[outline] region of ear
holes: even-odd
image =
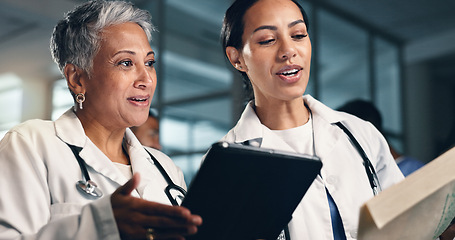
[[[233,67],[240,71],[245,72],[246,72],[247,68],[246,67],[242,62],[243,62],[243,59],[238,49],[237,49],[233,47],[229,46],[230,47],[226,47],[226,54],[229,60]]]
[[[70,63],[69,63],[65,65],[64,70],[64,74],[69,88],[74,94],[83,93],[85,94],[86,90],[85,82],[86,78],[86,75],[84,71],[75,65]]]

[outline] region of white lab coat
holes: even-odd
[[[354,116],[345,113],[334,111],[308,95],[304,95],[303,99],[312,111],[314,124],[315,144],[316,155],[320,157],[323,164],[322,172],[315,180],[298,206],[289,225],[291,240],[313,239],[322,240],[333,238],[329,205],[325,188],[327,188],[338,207],[343,223],[347,239],[356,239],[357,234],[359,211],[362,204],[373,196],[373,192],[370,186],[361,156],[351,143],[347,135],[337,126],[332,123],[341,122],[349,129],[365,151],[376,170],[381,185],[383,189],[388,187],[403,179],[403,176],[390,153],[387,143],[383,137],[373,125]],[[247,106],[237,124],[222,140],[230,142],[241,143],[248,141],[259,144],[261,148],[267,148],[295,152],[289,145],[261,123],[252,106],[254,102],[250,102]],[[306,154],[313,154],[311,151]]]
[[[128,180],[120,171],[90,140],[85,134],[82,125],[72,110],[69,110],[56,121],[31,120],[17,126],[10,130],[0,143],[0,239],[120,239],[110,201],[110,195]],[[148,154],[131,131],[127,129],[125,134],[124,143],[130,156],[133,173],[140,173],[140,185],[131,195],[160,203],[170,204],[164,190],[168,184],[156,167]],[[67,143],[83,148],[79,155],[85,160],[91,178],[104,193],[103,197],[96,200],[90,199],[76,189],[76,182],[82,179],[82,173],[77,161]],[[147,148],[162,165],[175,184],[186,188],[182,173],[165,154],[156,150]]]

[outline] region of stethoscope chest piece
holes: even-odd
[[[76,188],[82,193],[94,198],[99,198],[103,196],[103,194],[102,192],[94,182],[90,180],[86,181],[81,180],[76,183]]]

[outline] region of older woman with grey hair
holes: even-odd
[[[0,199],[0,239],[183,239],[187,235],[194,234],[203,220],[185,208],[176,205],[186,190],[182,173],[166,155],[154,149],[143,147],[128,127],[140,125],[146,121],[157,81],[154,65],[156,56],[149,43],[153,29],[148,12],[121,1],[91,1],[78,6],[56,25],[51,41],[52,55],[66,79],[71,93],[75,100],[75,105],[55,121],[31,120],[16,126],[8,132],[0,143],[0,188],[2,192]]]

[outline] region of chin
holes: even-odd
[[[139,116],[133,119],[131,119],[130,124],[132,126],[140,126],[146,122],[148,118],[148,112],[147,115],[143,116]]]
[[[303,94],[304,96],[305,91],[300,90],[298,91],[287,92],[285,95],[287,99],[291,101],[292,100],[294,100],[298,98],[302,98]]]

